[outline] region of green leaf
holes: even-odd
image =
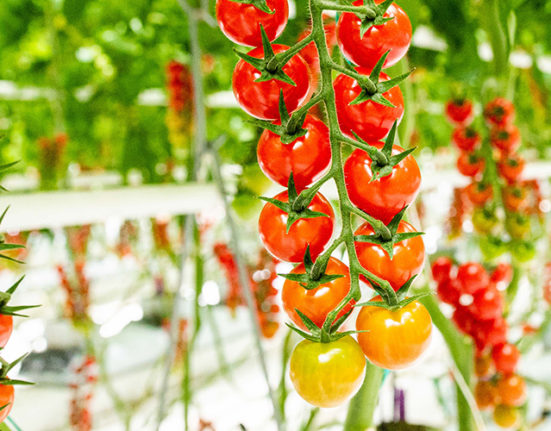
[[[25,277],[25,275],[22,276],[5,292],[11,295],[14,293],[24,279]]]
[[[17,312],[23,310],[24,310],[41,307],[41,305],[25,305],[23,306],[3,306],[0,310],[0,314],[21,317],[28,317],[30,316],[23,314]]]
[[[319,337],[316,337],[309,334],[295,326],[289,323],[285,323],[287,327],[288,327],[302,337],[310,341],[315,342],[319,342]]]
[[[283,211],[287,213],[289,213],[292,211],[289,203],[288,202],[284,202],[273,198],[269,198],[260,196],[259,199],[260,199],[269,203],[275,206]]]
[[[13,162],[8,163],[1,165],[0,166],[0,171],[3,171],[8,169],[19,163],[19,161],[15,161]]]
[[[0,243],[0,252],[3,251],[9,250],[24,249],[25,247],[24,245],[18,244],[4,243]]]
[[[408,232],[404,233],[399,233],[394,235],[393,241],[395,244],[409,239],[424,235],[424,232]]]
[[[321,333],[321,329],[309,318],[306,315],[296,308],[295,307],[295,311],[299,316],[304,324],[313,335],[318,335]]]
[[[259,71],[262,72],[263,68],[264,70],[265,63],[264,59],[259,58],[251,56],[242,52],[241,52],[234,48],[235,49],[233,49],[236,55]]]
[[[0,224],[2,223],[4,219],[6,214],[8,211],[10,207],[9,205],[8,208],[7,206],[0,217]]]

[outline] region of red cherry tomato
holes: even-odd
[[[493,198],[493,189],[490,184],[486,184],[479,182],[473,182],[467,186],[465,190],[467,196],[469,200],[473,205],[478,207],[482,206]]]
[[[0,411],[0,423],[4,422],[4,421],[8,416],[13,406],[14,398],[14,387],[11,385],[0,385],[0,406],[7,406]]]
[[[514,120],[515,112],[514,105],[508,100],[501,98],[497,98],[487,104],[484,110],[484,116],[487,122],[493,125],[498,126],[503,126],[509,124]]]
[[[386,137],[395,121],[401,121],[404,111],[404,105],[402,93],[399,87],[396,86],[384,93],[384,97],[392,103],[395,107],[388,107],[383,105],[369,100],[359,104],[353,105],[349,104],[359,95],[362,90],[357,81],[347,75],[341,74],[335,79],[334,84],[337,112],[340,125],[342,132],[354,139],[353,131],[357,134],[364,140],[368,142],[376,141]],[[357,72],[368,75],[369,71],[363,68],[358,68]],[[385,81],[390,79],[386,74],[381,73],[380,80]]]
[[[287,213],[270,203],[266,204],[262,210],[259,219],[259,231],[260,237],[267,250],[278,259],[290,262],[301,262],[309,244],[312,258],[318,257],[332,237],[334,226],[334,213],[330,204],[322,194],[317,193],[307,209],[327,214],[329,217],[304,218],[297,221],[293,224],[287,233],[286,225],[288,217]],[[288,202],[288,193],[284,191],[274,198],[284,202]]]
[[[502,127],[495,128],[491,131],[491,135],[490,140],[492,145],[496,148],[500,150],[505,153],[509,153],[513,152],[517,150],[521,143],[521,138],[519,130],[515,125],[509,124]]]
[[[507,343],[503,343],[495,346],[492,350],[492,357],[495,367],[497,371],[503,374],[510,374],[515,373],[518,362],[520,358],[520,353],[518,349],[515,345]]]
[[[385,52],[390,51],[383,67],[389,67],[395,64],[407,53],[412,37],[412,29],[410,21],[407,15],[397,4],[393,3],[384,14],[384,18],[390,18],[390,20],[380,25],[372,26],[362,37],[360,30],[362,22],[360,18],[353,13],[349,12],[342,13],[337,24],[337,39],[343,55],[352,62],[360,66],[372,69]],[[353,4],[357,6],[364,6],[363,0],[356,0]],[[383,0],[376,0],[380,4]]]
[[[513,270],[511,265],[507,263],[499,263],[492,273],[490,277],[490,281],[495,284],[499,286],[501,284],[507,285],[511,282],[513,275]]]
[[[216,7],[216,12],[217,20],[222,31],[229,39],[235,43],[248,46],[262,46],[262,41],[260,27],[262,25],[270,41],[274,40],[283,32],[288,20],[289,9],[287,0],[267,0],[267,5],[274,13],[270,14],[262,11],[250,4],[238,3],[231,0],[217,0]]]
[[[276,120],[280,119],[279,108],[280,89],[282,90],[288,111],[292,112],[305,102],[310,93],[311,87],[311,77],[308,65],[299,55],[295,55],[284,65],[283,70],[294,82],[294,86],[276,79],[260,82],[255,82],[260,76],[260,72],[254,67],[243,60],[239,61],[233,73],[233,91],[238,103],[245,112],[254,117],[266,120]],[[247,54],[260,59],[263,55],[263,48],[255,48]],[[283,52],[289,47],[282,45],[272,45],[275,54]]]
[[[492,346],[506,342],[507,331],[508,329],[507,323],[504,318],[500,318],[491,320],[481,321],[476,321],[471,334],[473,337],[477,347],[480,351],[486,347]]]
[[[296,313],[295,309],[299,310],[314,322],[317,326],[321,328],[326,319],[327,315],[334,309],[349,292],[350,288],[350,278],[348,266],[335,258],[331,257],[326,270],[326,274],[331,275],[338,274],[344,276],[342,277],[321,285],[313,289],[308,290],[301,286],[300,283],[289,280],[285,280],[282,290],[282,298],[283,306],[287,314],[295,324],[304,329],[307,329],[299,315]],[[342,316],[352,309],[355,301],[351,300],[349,304],[342,309],[337,318]],[[305,270],[304,265],[300,263],[290,274],[304,274]]]
[[[396,291],[413,276],[419,274],[424,264],[425,252],[424,244],[421,235],[401,241],[395,244],[393,248],[394,255],[392,260],[380,245],[363,242],[355,242],[355,246],[360,264],[367,270],[383,279],[388,281],[395,291]],[[370,224],[366,222],[356,230],[355,235],[373,235],[374,231]],[[397,233],[417,232],[408,222],[401,221],[398,228]]]
[[[301,50],[300,54],[303,58],[310,66],[312,74],[319,75],[319,56],[314,42],[312,42]],[[333,18],[324,16],[324,28],[326,36],[326,41],[329,53],[331,54],[334,48],[337,44],[336,35],[336,23]],[[299,35],[298,41],[302,40],[309,35],[311,30],[308,29]]]
[[[462,293],[473,294],[479,290],[487,288],[489,284],[489,277],[484,267],[478,263],[474,262],[469,262],[461,265],[458,269],[457,277],[459,284]]]
[[[456,308],[453,314],[452,319],[460,331],[465,334],[472,335],[474,331],[476,324],[476,320],[467,308],[456,303]]]
[[[358,149],[353,152],[347,160],[344,166],[344,171],[347,190],[352,203],[367,213],[387,224],[391,221],[393,217],[414,200],[419,190],[421,182],[421,174],[415,158],[410,154],[394,167],[389,175],[373,181],[372,160],[366,152]],[[404,151],[401,147],[393,145],[392,155],[398,154]],[[379,142],[373,145],[380,149],[383,144]]]
[[[472,121],[474,117],[474,111],[472,102],[468,100],[462,99],[460,100],[450,101],[446,104],[445,111],[447,119],[453,124],[457,126],[468,126]]]
[[[315,117],[307,115],[303,128],[307,130],[307,134],[288,144],[282,143],[278,135],[268,130],[264,130],[259,141],[257,149],[258,162],[262,170],[269,178],[283,186],[287,186],[290,174],[292,170],[296,188],[299,192],[321,177],[331,163],[331,151],[328,128],[324,123]]]
[[[4,348],[6,345],[12,333],[13,329],[13,319],[11,315],[0,314],[0,348]]]
[[[494,287],[489,287],[486,289],[482,289],[473,294],[473,302],[468,307],[470,312],[479,320],[495,319],[501,316],[504,310],[504,300],[502,294]]]
[[[485,162],[483,158],[473,153],[461,152],[458,158],[457,163],[457,168],[459,172],[463,175],[470,177],[474,177],[478,175],[483,171],[485,166]]]
[[[518,182],[522,175],[525,166],[525,162],[523,158],[519,155],[510,155],[505,158],[501,159],[498,163],[498,171],[501,176],[505,179],[507,183],[512,184]]]
[[[469,152],[475,150],[480,144],[481,140],[480,136],[476,131],[476,130],[470,127],[459,127],[454,130],[452,136],[452,141],[457,148],[463,151]]]
[[[501,404],[513,407],[517,407],[523,404],[526,399],[526,384],[523,378],[514,374],[510,374],[504,376],[498,380],[497,387],[498,396],[499,396]]]
[[[437,288],[437,294],[441,301],[448,304],[456,306],[459,302],[461,294],[457,280],[452,278],[448,278],[438,283]]]
[[[432,274],[433,278],[437,283],[441,283],[451,278],[451,273],[454,265],[453,260],[446,256],[439,256],[433,263],[431,267]]]

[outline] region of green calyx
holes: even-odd
[[[282,89],[280,91],[279,106],[280,120],[281,124],[279,125],[269,121],[254,119],[248,121],[257,126],[268,130],[280,136],[281,143],[290,144],[299,138],[305,135],[309,131],[301,126],[304,124],[307,113],[299,115],[289,115],[285,102]]]
[[[315,289],[321,285],[328,283],[345,276],[341,274],[332,274],[330,275],[325,273],[328,263],[328,258],[318,258],[315,265],[312,259],[308,245],[303,261],[305,270],[305,273],[299,274],[277,274],[288,280],[299,283],[304,289],[309,290]]]
[[[292,324],[286,323],[288,327],[297,333],[302,337],[310,341],[315,342],[328,343],[333,342],[350,335],[361,332],[368,332],[366,331],[350,331],[338,332],[339,327],[345,322],[352,312],[353,310],[349,311],[329,325],[325,322],[321,329],[315,323],[299,310],[295,309],[296,312],[299,316],[309,332],[304,331]],[[331,318],[329,314],[327,318]]]
[[[393,2],[393,0],[386,0],[381,3],[377,5],[374,0],[364,0],[364,5],[367,9],[367,13],[358,13],[356,14],[361,21],[360,32],[361,38],[363,38],[366,32],[373,26],[381,25],[395,18],[393,17],[384,17],[387,10]]]
[[[9,163],[1,165],[0,166],[0,172],[7,170],[12,167],[18,163],[20,162],[16,161],[14,162]],[[8,190],[1,185],[0,186],[0,191],[2,191],[6,192]],[[5,143],[3,142],[7,139],[1,138],[0,139],[0,144]],[[3,214],[1,220],[0,218],[0,223],[3,218]]]
[[[349,105],[354,105],[369,101],[393,108],[396,108],[389,100],[384,97],[384,93],[385,93],[402,82],[411,74],[413,70],[398,76],[392,79],[380,82],[380,76],[382,68],[390,51],[387,51],[379,60],[368,77],[357,77],[357,81],[361,88],[362,89],[360,93]]]
[[[407,205],[395,216],[387,226],[387,227],[390,232],[390,238],[383,238],[381,234],[376,233],[372,235],[359,235],[355,236],[354,241],[375,244],[380,246],[388,255],[393,260],[394,246],[399,242],[425,234],[422,232],[411,232],[397,233],[398,228],[400,223],[407,208]]]
[[[270,14],[274,14],[276,10],[271,10],[267,4],[267,0],[230,0],[236,3],[244,4],[248,4],[253,6],[259,10],[266,13]]]
[[[264,58],[257,58],[238,51],[234,49],[234,52],[244,61],[248,63],[259,71],[262,75],[254,82],[263,82],[275,79],[291,85],[296,86],[295,82],[282,70],[288,60],[283,62],[274,52],[271,44],[262,25],[260,25],[264,55]]]
[[[303,197],[308,190],[303,191],[300,196],[298,195],[294,181],[292,172],[291,171],[288,184],[288,202],[284,202],[273,198],[261,197],[259,198],[273,205],[288,214],[286,230],[287,228],[287,234],[292,226],[298,220],[306,218],[329,217],[329,215],[321,212],[311,210],[307,208],[314,196],[304,201]],[[296,202],[301,202],[301,205],[297,205]]]
[[[415,151],[416,147],[406,150],[396,155],[392,155],[392,152],[397,130],[397,121],[395,121],[391,129],[382,149],[380,150],[374,146],[369,144],[363,140],[355,133],[354,134],[357,140],[364,145],[362,147],[368,154],[372,160],[371,168],[372,174],[371,182],[387,176],[391,174],[394,167],[398,164],[414,151]]]
[[[0,314],[4,315],[8,315],[20,317],[28,317],[27,315],[18,313],[21,311],[38,307],[41,305],[29,305],[13,306],[9,306],[8,304],[13,294],[19,286],[25,277],[23,276],[13,284],[8,290],[4,292],[0,292]]]
[[[1,363],[0,372],[0,385],[33,385],[34,383],[21,380],[10,379],[7,375],[11,370],[28,356],[28,354],[25,354],[14,361],[9,363],[0,357],[0,365]]]
[[[428,291],[409,297],[407,295],[412,284],[416,277],[414,274],[406,283],[405,282],[395,294],[394,297],[391,295],[384,289],[372,282],[372,285],[383,300],[381,301],[370,301],[356,304],[355,307],[373,306],[383,308],[392,311],[396,311],[430,294]]]

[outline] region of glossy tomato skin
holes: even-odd
[[[297,345],[291,356],[290,363],[290,378],[298,394],[309,403],[316,406],[325,408],[338,406],[346,401],[357,392],[363,380],[366,361],[361,349],[357,342],[349,335],[339,340],[328,343],[318,343],[304,340]]]
[[[270,41],[274,40],[283,32],[288,20],[289,8],[287,0],[267,0],[267,5],[275,13],[271,14],[262,11],[250,4],[237,3],[230,0],[217,0],[216,5],[216,12],[217,20],[222,31],[230,40],[237,44],[249,46],[262,46],[262,40],[260,26],[262,25]]]
[[[350,278],[348,266],[336,258],[331,257],[326,270],[326,274],[331,275],[337,274],[344,276],[328,283],[325,283],[313,289],[308,290],[303,287],[297,282],[289,280],[285,280],[282,290],[282,300],[284,309],[293,322],[303,329],[307,329],[295,309],[299,310],[314,322],[317,326],[321,328],[327,316],[341,301],[348,293],[350,289]],[[342,309],[337,318],[339,318],[351,310],[355,302],[352,299],[349,304]],[[304,274],[305,270],[304,265],[300,263],[290,274]]]
[[[497,98],[487,104],[484,110],[484,116],[486,120],[490,125],[499,126],[504,126],[513,122],[515,115],[515,111],[513,103],[506,99],[502,98]]]
[[[474,150],[480,145],[481,139],[478,133],[473,129],[469,127],[459,127],[454,130],[452,134],[452,141],[457,148],[463,151],[469,152]]]
[[[323,122],[311,115],[307,115],[303,127],[308,133],[289,144],[282,143],[278,135],[266,129],[262,134],[257,147],[257,157],[260,166],[265,175],[282,186],[287,187],[290,174],[293,171],[293,177],[298,193],[322,176],[331,163],[331,151],[328,128]]]
[[[286,224],[289,215],[269,202],[262,209],[259,219],[259,231],[260,237],[267,250],[278,259],[289,262],[302,262],[308,245],[310,246],[310,252],[313,260],[319,255],[332,237],[334,226],[334,213],[330,204],[322,194],[317,193],[308,207],[310,210],[320,212],[328,215],[328,217],[304,218],[296,221],[286,233]],[[288,203],[287,190],[275,196],[275,199]]]
[[[363,242],[355,242],[355,246],[360,264],[367,270],[383,279],[388,281],[395,291],[396,291],[412,277],[420,272],[423,266],[425,257],[425,250],[423,241],[421,235],[396,243],[393,248],[395,253],[392,260],[380,245]],[[374,231],[370,224],[366,222],[356,230],[355,235],[373,235]],[[412,225],[404,221],[401,221],[396,233],[416,232]]]
[[[504,153],[510,153],[516,151],[519,147],[521,143],[521,139],[519,129],[515,126],[511,124],[503,126],[502,128],[496,128],[491,131],[491,135],[490,139],[493,146],[498,149]]]
[[[0,348],[4,348],[8,342],[13,330],[13,319],[11,315],[0,314]]]
[[[410,154],[397,165],[393,167],[392,172],[385,177],[372,181],[373,175],[371,167],[372,161],[367,152],[357,149],[349,157],[346,161],[344,167],[345,182],[350,199],[353,204],[372,216],[388,224],[393,217],[416,198],[421,184],[421,174],[415,158]],[[394,144],[392,154],[396,155],[404,151],[400,146]],[[372,145],[380,149],[384,145],[380,142]]]
[[[8,416],[12,408],[14,400],[14,387],[11,385],[0,385],[0,406],[7,406],[0,411],[0,423],[2,423]]]
[[[469,311],[479,320],[486,320],[498,318],[503,314],[505,304],[502,294],[494,287],[488,287],[490,288],[480,290],[473,294],[473,301],[469,307]]]
[[[440,256],[432,263],[431,270],[433,278],[437,283],[441,283],[451,278],[451,273],[454,265],[452,259],[446,256]]]
[[[461,152],[457,160],[457,168],[459,172],[463,175],[470,177],[474,177],[482,173],[485,166],[485,162],[483,158],[474,154],[474,153]]]
[[[395,121],[400,122],[403,116],[404,110],[404,103],[402,93],[399,87],[396,86],[384,93],[384,97],[392,103],[395,107],[389,107],[373,102],[369,100],[355,105],[349,105],[359,95],[362,90],[356,80],[341,73],[335,80],[334,84],[337,112],[340,125],[342,132],[352,138],[354,138],[354,132],[367,142],[377,141],[386,137]],[[367,74],[370,72],[364,68],[358,68],[357,71],[362,74]],[[380,80],[385,81],[389,79],[388,75],[381,73]]]
[[[438,283],[437,288],[437,294],[440,300],[445,303],[456,306],[459,302],[461,295],[457,280],[453,278],[449,278]]]
[[[350,61],[360,66],[372,69],[385,52],[390,51],[383,67],[389,67],[397,63],[406,53],[411,42],[412,34],[412,27],[408,16],[397,4],[393,2],[384,14],[384,18],[393,18],[381,25],[373,26],[362,37],[360,32],[361,20],[354,13],[348,12],[342,13],[337,24],[337,41],[344,56]],[[363,6],[363,0],[355,0],[354,5]],[[376,2],[381,4],[382,0],[377,0]]]
[[[472,121],[474,117],[474,112],[473,105],[471,101],[467,100],[453,101],[454,100],[447,102],[445,109],[446,116],[449,121],[453,124],[457,126],[464,127],[468,126]]]
[[[523,378],[515,374],[510,374],[502,376],[498,381],[497,389],[501,404],[513,407],[517,407],[523,404],[526,399],[526,385]]]
[[[495,346],[492,350],[492,359],[494,363],[495,367],[497,371],[503,374],[511,374],[515,372],[520,358],[520,353],[518,349],[515,345],[508,343],[503,343]]]
[[[391,311],[380,307],[367,305],[362,307],[356,322],[356,330],[361,331],[370,331],[358,333],[358,341],[366,357],[374,364],[382,368],[393,370],[403,369],[413,364],[427,348],[430,343],[432,328],[432,321],[429,313],[421,303],[415,301],[395,311]]]
[[[243,60],[239,61],[234,70],[232,84],[235,97],[242,109],[250,115],[257,118],[271,121],[279,119],[279,106],[280,90],[282,90],[287,108],[290,114],[305,102],[311,92],[311,77],[308,65],[299,55],[294,55],[282,69],[294,82],[296,86],[274,79],[262,82],[255,82],[261,75],[259,71],[251,65]],[[263,48],[255,48],[247,54],[260,59],[263,55]],[[285,45],[272,45],[275,54],[280,53],[288,49]]]
[[[460,288],[462,293],[472,294],[489,286],[489,277],[487,272],[483,266],[476,262],[468,262],[459,266],[457,276]]]
[[[519,412],[517,408],[507,406],[500,404],[495,409],[493,415],[494,420],[497,425],[503,428],[513,429],[520,426],[521,421],[521,417]]]

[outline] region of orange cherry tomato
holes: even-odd
[[[396,291],[413,276],[418,274],[421,270],[423,266],[425,257],[425,250],[423,241],[421,235],[396,243],[393,248],[394,254],[392,260],[380,245],[363,242],[355,242],[355,246],[359,261],[364,268],[382,279],[387,280]],[[356,230],[355,235],[373,235],[374,231],[370,224],[366,222]],[[416,232],[413,226],[406,222],[401,221],[396,233],[401,233]]]
[[[356,330],[369,332],[358,332],[358,341],[366,357],[374,364],[382,368],[394,370],[402,369],[412,365],[427,348],[429,344],[432,331],[432,320],[426,308],[417,300],[397,310],[393,311],[376,306],[367,305],[362,307],[356,322]],[[374,301],[381,300],[377,296]]]
[[[502,192],[503,202],[506,208],[510,211],[516,212],[527,207],[528,202],[528,198],[526,188],[518,185],[512,184],[505,187]]]
[[[478,381],[475,387],[474,392],[475,399],[480,410],[486,410],[490,408],[495,406],[497,399],[496,389],[492,382],[482,380]]]
[[[493,146],[497,148],[504,153],[510,153],[516,151],[521,144],[521,140],[520,133],[517,127],[511,124],[502,127],[496,128],[491,131],[491,135],[490,139]]]
[[[503,375],[498,381],[497,386],[497,391],[501,404],[517,407],[523,404],[526,399],[526,385],[523,378],[515,374]]]
[[[350,291],[350,278],[348,266],[343,263],[338,259],[331,257],[326,270],[326,274],[331,275],[338,274],[344,276],[327,283],[322,284],[314,289],[308,290],[301,286],[299,282],[289,280],[285,280],[282,290],[282,300],[284,309],[293,322],[301,328],[306,329],[300,317],[296,312],[295,309],[299,310],[315,323],[320,328],[324,323],[328,313],[332,311]],[[352,309],[355,301],[351,300],[349,304],[345,306],[337,317],[338,318],[345,314]],[[299,264],[290,274],[305,274],[304,264]]]
[[[486,378],[490,376],[493,372],[492,361],[492,357],[487,354],[478,355],[475,359],[475,372],[476,376],[482,378]]]
[[[11,315],[0,314],[0,348],[4,348],[6,345],[12,333],[13,329],[13,319]]]
[[[0,411],[0,424],[6,419],[10,412],[12,408],[14,399],[14,387],[11,385],[4,385],[0,384],[0,406],[7,406]]]
[[[473,182],[465,188],[466,194],[471,203],[475,206],[482,206],[493,198],[493,189],[490,184],[486,184],[479,182]]]
[[[498,170],[501,177],[505,179],[507,183],[512,184],[518,181],[521,177],[525,166],[525,162],[523,158],[519,155],[510,155],[498,161]]]
[[[470,177],[474,177],[478,175],[483,171],[485,166],[485,162],[483,158],[475,154],[476,153],[461,152],[457,160],[457,168],[459,172],[463,175]]]

